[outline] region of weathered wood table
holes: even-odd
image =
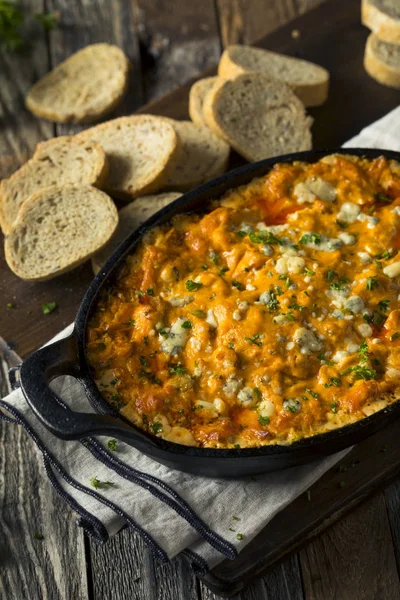
[[[252,42],[322,2],[318,0],[172,0],[25,0],[23,4],[27,12],[60,11],[61,26],[48,34],[33,32],[30,52],[24,56],[0,55],[0,177],[6,176],[31,154],[37,142],[44,138],[69,132],[72,128],[52,125],[34,118],[24,108],[24,94],[33,81],[81,46],[96,41],[111,41],[125,49],[133,64],[130,90],[118,114],[129,113],[217,63],[221,48],[232,42]],[[107,600],[116,599],[211,600],[216,597],[204,587],[180,561],[161,566],[155,564],[142,542],[125,530],[103,547],[94,543],[75,525],[75,517],[55,493],[45,477],[42,462],[23,429],[2,423],[0,427],[0,600],[11,600]],[[400,597],[399,567],[400,555],[400,483],[399,479],[326,530],[315,540],[237,597],[243,600],[363,600],[367,599],[394,600]],[[91,275],[89,264],[44,285],[22,284],[6,275],[4,261],[0,255],[0,334],[16,345],[19,354],[24,357],[71,321]],[[41,303],[56,300],[59,309],[45,318],[41,312]],[[6,392],[6,375],[0,371],[0,395]],[[343,61],[350,59],[341,55],[339,39],[335,51]],[[16,305],[15,310],[5,308],[10,301]],[[174,115],[174,105],[167,109]]]

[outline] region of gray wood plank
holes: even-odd
[[[303,600],[304,598],[298,560],[297,556],[292,556],[261,579],[257,581],[238,595],[233,596],[231,600]],[[214,594],[201,583],[201,596],[202,600],[217,600],[221,597]]]
[[[391,485],[386,488],[384,492],[388,517],[390,526],[396,561],[398,571],[400,574],[400,478],[397,478]]]
[[[182,559],[177,559],[167,564],[161,565],[154,561],[151,555],[140,538],[128,530],[124,530],[111,539],[106,545],[91,545],[91,553],[94,597],[96,600],[123,599],[128,598],[132,600],[197,600],[197,580]]]
[[[48,0],[49,9],[60,12],[61,17],[59,27],[50,32],[50,47],[51,67],[57,65],[79,49],[89,44],[101,42],[115,44],[125,51],[129,59],[132,67],[129,76],[129,85],[127,93],[118,108],[106,118],[112,118],[126,114],[130,114],[144,102],[141,72],[141,63],[133,3],[122,0],[91,0],[87,2],[71,2],[67,0]],[[81,127],[66,125],[56,125],[57,135],[63,135],[75,132],[83,128]]]
[[[45,36],[40,29],[34,27],[29,41],[30,47],[26,54],[18,53],[0,52],[0,179],[9,175],[32,154],[37,142],[44,138],[53,136],[53,125],[38,120],[29,113],[25,107],[24,98],[31,85],[48,70],[48,55]],[[44,0],[25,0],[20,4],[27,14],[43,12]]]
[[[138,0],[138,27],[141,38],[142,55],[144,70],[144,81],[147,101],[156,98],[217,63],[220,55],[220,42],[217,22],[213,0],[203,0],[202,2],[175,0],[162,1],[158,0]]]
[[[400,596],[400,585],[383,494],[382,491],[330,528],[300,552],[305,594],[306,600],[377,600],[397,600]]]
[[[35,450],[34,445],[22,427],[0,421],[0,599],[33,600],[87,600],[88,596],[84,540],[82,531],[76,526],[75,517],[69,509],[53,490],[45,475],[41,455]],[[9,392],[6,374],[9,366],[16,364],[12,356],[4,352],[5,345],[0,337],[0,395],[4,396]],[[36,540],[35,535],[44,537]]]

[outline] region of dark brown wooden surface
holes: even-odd
[[[119,44],[128,54],[133,66],[130,91],[117,114],[128,114],[216,64],[221,48],[229,43],[253,42],[322,2],[318,0],[207,0],[201,2],[174,0],[73,0],[24,0],[25,9],[35,13],[45,8],[61,12],[60,27],[46,35],[37,31],[28,57],[0,55],[0,177],[6,176],[31,154],[38,140],[76,130],[70,127],[54,126],[31,116],[24,108],[23,94],[40,75],[85,43],[108,41]],[[216,596],[195,578],[182,560],[161,567],[154,563],[141,541],[125,530],[103,547],[87,541],[75,523],[75,516],[59,501],[44,477],[42,464],[27,436],[13,425],[0,424],[0,598],[37,599],[126,599],[216,600]],[[400,535],[400,485],[397,481],[329,528],[316,539],[236,597],[241,600],[360,600],[376,598],[391,600],[399,597]],[[333,0],[269,36],[262,45],[319,62],[332,71],[332,86],[328,104],[312,111],[316,121],[313,129],[315,146],[338,145],[396,105],[400,95],[369,80],[362,68],[362,48],[368,32],[358,24],[359,0]],[[7,270],[0,250],[0,334],[15,344],[23,357],[71,321],[92,274],[89,265],[45,284],[31,284],[20,281]],[[336,518],[345,510],[362,475],[366,486],[368,468],[339,474],[342,480],[354,477],[344,489],[329,488],[339,475],[328,475],[327,489],[312,489],[312,501],[305,506],[313,514],[317,530],[323,530],[327,522],[317,523],[326,502],[337,502]],[[141,110],[183,118],[187,117],[188,84]],[[374,485],[395,474],[397,459],[394,440],[391,452],[385,453],[386,471],[376,464]],[[59,309],[47,317],[42,314],[41,303],[55,299]],[[45,535],[42,541],[33,538],[34,531]],[[16,308],[6,309],[7,302],[15,302]]]

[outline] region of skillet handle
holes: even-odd
[[[140,446],[144,437],[131,426],[116,417],[97,414],[75,412],[68,408],[64,408],[57,400],[58,396],[48,386],[51,380],[62,375],[71,375],[81,380],[79,365],[77,341],[73,331],[70,336],[59,340],[38,350],[29,356],[23,363],[20,370],[20,380],[21,388],[28,403],[35,414],[44,426],[56,437],[67,440],[80,439],[92,435],[114,435],[121,439],[125,437],[136,438],[136,447]]]

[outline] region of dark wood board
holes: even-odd
[[[65,27],[50,33],[50,50],[47,55],[44,42],[35,47],[34,70],[27,68],[20,74],[19,61],[7,58],[0,67],[16,74],[18,92],[6,105],[5,117],[15,123],[13,140],[5,136],[0,142],[0,177],[9,174],[28,156],[41,138],[74,130],[70,128],[54,127],[30,116],[23,108],[22,94],[39,75],[80,45],[100,40],[118,43],[127,51],[134,66],[134,84],[119,114],[130,112],[174,83],[180,83],[217,60],[219,45],[218,26],[222,44],[253,41],[258,35],[298,14],[299,7],[309,5],[309,0],[284,0],[277,2],[262,0],[209,0],[198,7],[187,1],[184,11],[178,1],[170,4],[156,0],[145,0],[133,2],[92,0],[95,8],[84,2],[68,3],[64,0],[49,0],[45,7],[62,10]],[[399,483],[393,483],[388,489],[323,533],[296,557],[287,559],[240,596],[242,600],[283,599],[354,600],[377,597],[390,600],[400,597],[396,564],[399,560]],[[339,145],[369,123],[398,105],[400,93],[377,85],[362,69],[363,49],[368,32],[359,24],[359,0],[331,0],[324,5],[264,39],[261,46],[314,60],[327,67],[332,73],[331,95],[326,106],[310,111],[316,120],[313,128],[315,147]],[[42,595],[56,585],[61,598],[107,598],[114,597],[205,599],[217,598],[202,582],[199,587],[182,562],[157,568],[141,543],[125,531],[104,547],[87,544],[87,582],[82,545],[83,536],[74,534],[75,526],[68,511],[68,516],[63,544],[36,554],[34,579],[42,582],[42,565],[57,561],[63,547],[62,567],[50,575],[49,586],[40,588]],[[0,293],[3,303],[15,302],[18,308],[0,311],[0,331],[8,341],[15,341],[23,357],[71,321],[92,274],[88,264],[52,282],[35,285],[21,282],[9,272],[1,255],[0,260]],[[247,550],[234,562],[214,570],[215,583],[222,589],[218,577],[241,570],[246,583],[261,575],[322,531],[358,502],[398,472],[397,458],[389,453],[384,453],[385,465],[381,477],[375,476],[382,464],[368,458],[356,478],[353,503],[352,484],[331,492],[337,477],[336,473],[326,475],[326,487],[313,489],[310,510],[305,512],[301,539],[289,545],[275,529],[280,541],[279,550],[271,553],[265,545],[266,559],[258,563],[250,547],[246,565]],[[157,101],[142,107],[141,111],[187,119],[187,100],[190,83]],[[46,317],[42,313],[40,303],[55,299],[60,309]],[[67,561],[82,580],[80,588],[74,576],[66,583]],[[9,595],[19,587],[14,579],[2,589]],[[358,589],[357,570],[361,566],[366,585]],[[365,457],[369,457],[381,443],[378,438],[377,446],[364,446]],[[344,568],[348,551],[360,558]],[[30,547],[21,556],[22,565],[30,561]],[[33,0],[24,4],[39,9],[45,3]],[[217,7],[218,23],[211,18],[213,4]],[[155,69],[146,70],[146,61],[155,61]],[[329,507],[332,498],[332,507],[324,517],[324,502]],[[300,38],[292,38],[293,28],[300,32]],[[27,443],[19,453],[30,454]],[[322,506],[312,504],[321,495]],[[16,444],[12,437],[3,447]],[[34,489],[42,487],[33,477]],[[79,24],[79,37],[72,27]],[[159,45],[164,48],[158,61]],[[258,558],[262,552],[255,546]],[[347,472],[339,475],[346,480]],[[392,532],[395,552],[390,538]]]

